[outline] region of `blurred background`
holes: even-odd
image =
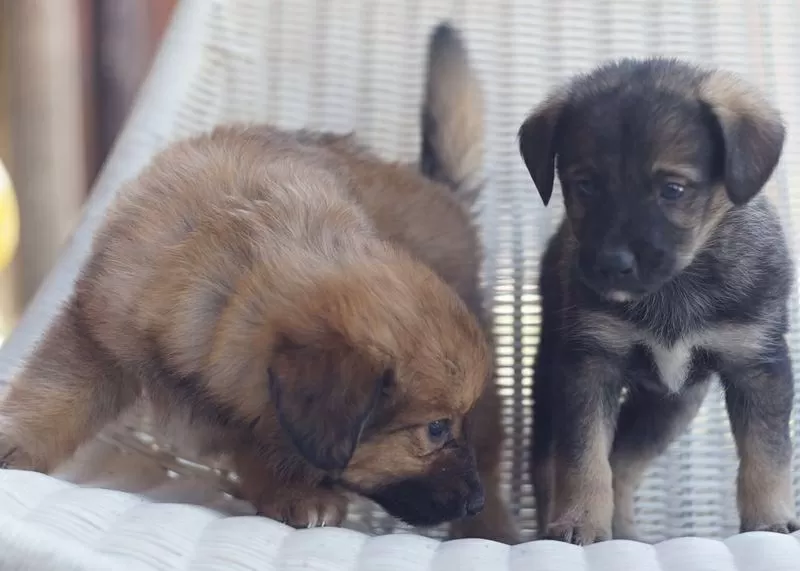
[[[54,262],[61,247],[73,229],[83,203],[130,109],[142,81],[146,75],[177,0],[0,0],[0,160],[10,175],[18,199],[21,222],[19,247],[12,264],[0,271],[0,338],[5,337]]]

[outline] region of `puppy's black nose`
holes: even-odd
[[[482,490],[478,490],[471,493],[467,499],[465,505],[466,513],[471,516],[476,515],[481,512],[484,506],[485,502],[485,496]]]
[[[601,273],[608,277],[629,276],[635,273],[636,269],[636,260],[633,252],[626,248],[617,248],[619,249],[607,250],[602,251],[598,257],[597,266]]]

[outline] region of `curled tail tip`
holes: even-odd
[[[465,52],[464,44],[459,30],[449,21],[441,21],[434,29],[430,36],[429,49],[432,58],[444,52]]]
[[[444,72],[450,74],[456,73],[465,76],[471,75],[467,49],[461,33],[456,27],[449,22],[442,22],[436,26],[430,36],[428,48],[428,88],[434,88],[441,84],[441,80],[437,80],[437,75]]]

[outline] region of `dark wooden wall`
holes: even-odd
[[[157,50],[177,0],[0,0],[0,158],[9,170],[19,198],[21,218],[20,246],[12,267],[0,272],[0,323],[15,319],[47,275],[79,216],[81,206],[125,121]]]
[[[103,162],[127,116],[142,81],[146,75],[172,13],[177,0],[74,0],[80,4],[81,21],[85,68],[85,79],[87,167],[89,176],[93,177]]]

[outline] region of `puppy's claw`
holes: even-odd
[[[0,434],[0,469],[13,469],[26,470],[45,471],[46,465],[40,462],[37,462],[20,446],[15,441],[4,435]]]
[[[577,545],[588,545],[610,539],[610,533],[593,525],[587,524],[568,523],[560,524],[556,523],[548,527],[545,538]]]
[[[17,450],[17,447],[12,447],[9,451],[4,454],[0,459],[0,469],[7,469],[11,466],[9,460],[14,454]]]
[[[744,533],[748,531],[763,531],[782,534],[789,534],[794,532],[800,530],[800,521],[793,519],[783,522],[754,526],[743,526],[740,531]]]
[[[346,517],[348,500],[346,496],[337,492],[328,490],[316,490],[303,494],[294,495],[294,499],[287,493],[282,500],[262,505],[258,514],[267,517],[296,528],[306,528],[323,527],[331,525],[339,525]]]

